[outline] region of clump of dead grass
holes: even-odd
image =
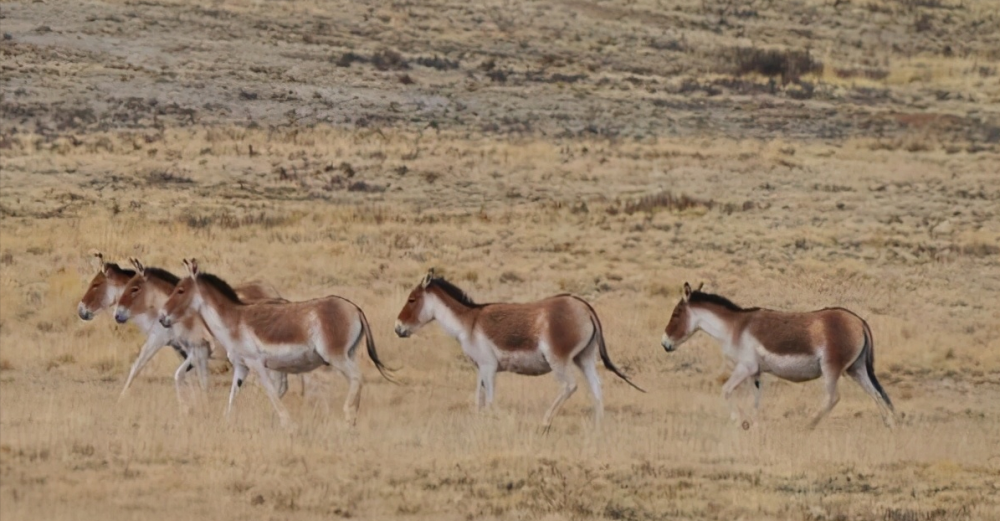
[[[774,78],[780,78],[782,84],[786,84],[799,81],[802,76],[808,74],[821,74],[824,68],[823,64],[814,58],[809,50],[781,49],[765,49],[754,47],[737,47],[729,50],[725,56],[729,72],[740,76],[753,73]]]
[[[692,210],[706,210],[719,209],[725,213],[729,214],[735,211],[745,211],[755,207],[754,203],[749,201],[742,204],[726,203],[721,203],[712,199],[703,199],[684,194],[676,194],[670,191],[662,191],[657,193],[644,196],[634,199],[622,201],[615,201],[606,208],[606,212],[611,215],[622,213],[629,215],[637,213],[655,213],[659,211],[665,211],[682,212]]]

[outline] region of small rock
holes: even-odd
[[[954,232],[954,228],[952,224],[949,220],[945,220],[935,226],[931,231],[932,236],[940,236],[949,235]]]

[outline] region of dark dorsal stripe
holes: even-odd
[[[432,278],[428,286],[429,287],[436,287],[442,290],[450,297],[454,299],[463,305],[469,307],[483,307],[484,305],[475,303],[465,292],[443,278]]]
[[[199,273],[197,276],[197,280],[212,287],[232,302],[242,304],[242,302],[235,290],[227,283],[218,277],[208,273]]]
[[[128,269],[124,269],[115,263],[105,263],[104,267],[106,272],[109,270],[117,274],[126,276],[130,278],[136,276],[136,271]]]
[[[689,299],[689,303],[694,304],[702,303],[707,304],[712,304],[720,306],[730,311],[737,312],[754,311],[760,309],[756,307],[752,308],[743,308],[723,296],[714,294],[696,291],[691,294]]]
[[[152,267],[144,268],[144,275],[148,278],[155,278],[165,282],[172,286],[176,286],[180,279],[175,275],[164,269]]]

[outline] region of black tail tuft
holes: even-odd
[[[874,344],[872,334],[866,322],[864,328],[866,344],[866,370],[869,378],[875,388],[890,410],[895,413],[894,407],[889,397],[877,379],[874,370]]]
[[[588,308],[590,312],[592,322],[595,328],[595,336],[598,343],[600,356],[605,367],[634,388],[645,394],[645,390],[634,383],[619,369],[615,365],[611,360],[608,354],[603,334],[603,329],[596,312],[590,304],[581,298],[573,297],[585,304]]]
[[[361,319],[366,343],[367,351],[369,356],[382,376],[387,380],[398,385],[398,381],[393,378],[391,374],[392,370],[385,366],[378,357],[370,327],[364,312],[358,307],[359,315]]]

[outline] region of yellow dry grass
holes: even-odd
[[[777,142],[705,143],[677,140],[630,144],[493,141],[449,135],[425,136],[404,177],[391,172],[412,151],[416,136],[394,131],[375,137],[328,129],[300,132],[294,137],[223,129],[167,132],[158,146],[174,153],[173,170],[191,177],[192,184],[148,181],[158,161],[124,143],[134,136],[108,134],[102,153],[56,151],[25,145],[4,157],[2,303],[0,308],[3,518],[44,519],[279,516],[378,519],[717,519],[988,519],[998,514],[998,336],[996,222],[977,218],[990,202],[970,198],[945,234],[934,235],[935,204],[954,209],[965,188],[995,189],[985,164],[941,156],[849,148],[831,155],[825,146]],[[340,408],[346,386],[336,375],[316,375],[303,399],[296,380],[286,401],[300,427],[293,435],[281,430],[260,388],[245,388],[231,422],[221,419],[229,375],[216,375],[207,401],[191,415],[181,417],[171,388],[176,356],[161,353],[122,403],[116,396],[142,337],[129,326],[115,327],[106,314],[83,324],[73,312],[93,269],[86,252],[95,249],[122,261],[129,255],[180,272],[180,258],[195,255],[204,268],[231,280],[265,279],[293,299],[335,293],[359,302],[371,319],[381,357],[401,370],[402,386],[385,383],[367,361],[360,422],[353,430],[342,425]],[[803,426],[823,398],[820,384],[791,384],[765,378],[762,413],[748,432],[733,423],[719,394],[722,360],[718,347],[702,335],[668,356],[657,342],[683,281],[699,281],[739,302],[793,310],[842,304],[866,316],[876,333],[877,372],[901,413],[897,431],[883,429],[873,403],[849,381],[842,382],[843,401],[814,433]],[[612,357],[650,393],[640,394],[603,372],[608,415],[599,431],[589,425],[590,403],[584,389],[571,399],[547,436],[536,428],[557,387],[552,378],[500,375],[497,408],[483,415],[473,412],[474,373],[455,343],[433,327],[406,341],[391,335],[392,322],[410,287],[433,265],[480,300],[526,300],[568,290],[590,298],[603,319]],[[238,184],[228,170],[240,170],[247,145],[260,143],[254,166],[304,154],[317,164],[347,162],[360,170],[377,160],[386,174],[366,176],[369,182],[400,184],[353,206],[277,195],[290,182],[309,192],[308,175],[295,182],[246,173]],[[714,205],[678,210],[650,203],[628,214],[623,203],[657,185]],[[78,165],[72,199],[59,199],[40,171],[63,169],[66,161]],[[428,181],[413,172],[442,171],[451,163],[467,172]],[[108,168],[120,173],[112,196],[97,182]],[[464,179],[480,183],[481,199],[461,196]],[[74,217],[49,216],[66,203]],[[803,169],[822,173],[823,182],[805,179]],[[957,180],[950,173],[956,163],[966,170]],[[667,172],[651,166],[670,157]],[[919,163],[921,176],[906,174]]]
[[[996,9],[993,0],[754,1],[696,0],[321,2],[70,0],[4,4],[0,151],[0,517],[5,520],[238,519],[488,520],[693,519],[926,521],[1000,519],[1000,188],[998,147]],[[144,336],[103,316],[80,322],[75,306],[94,270],[88,253],[97,249],[120,263],[132,256],[179,273],[184,256],[230,281],[265,280],[294,300],[335,293],[358,303],[368,314],[382,360],[399,369],[400,385],[389,384],[361,354],[366,380],[357,427],[342,424],[343,379],[330,373],[309,375],[304,397],[296,378],[285,400],[299,430],[284,432],[259,386],[244,387],[231,420],[222,419],[230,376],[225,363],[214,363],[211,390],[190,414],[181,414],[173,389],[174,353],[160,352],[122,401],[117,396]],[[408,290],[433,266],[479,301],[523,301],[569,291],[591,300],[604,323],[611,358],[649,393],[638,393],[602,369],[607,418],[595,430],[585,388],[570,399],[547,435],[537,428],[558,387],[552,377],[499,376],[496,408],[474,412],[475,372],[456,345],[433,325],[406,341],[391,332]],[[743,431],[719,394],[727,372],[718,346],[701,334],[670,355],[659,346],[661,332],[686,280],[745,304],[792,310],[844,305],[868,319],[875,334],[876,373],[899,410],[897,430],[884,429],[873,402],[848,379],[841,382],[842,401],[814,432],[804,426],[824,398],[820,383],[791,384],[765,376],[761,412],[744,389],[735,401],[754,421]],[[810,53],[825,66],[785,85],[778,73],[733,75],[732,50],[748,46]]]

